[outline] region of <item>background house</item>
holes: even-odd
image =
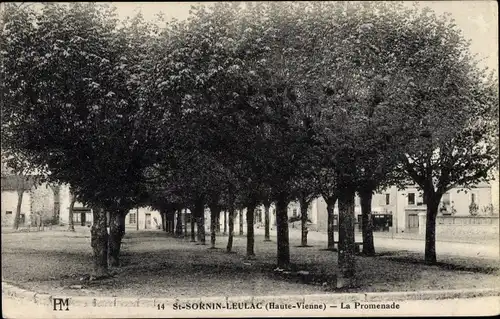
[[[488,183],[482,183],[469,190],[458,188],[452,189],[443,196],[438,213],[437,229],[438,233],[444,232],[461,236],[465,236],[472,231],[478,233],[498,233],[498,183],[496,179]],[[423,226],[418,214],[426,213],[426,206],[422,194],[415,185],[409,185],[403,190],[399,190],[394,186],[373,195],[372,202],[372,213],[374,217],[375,231],[382,231],[398,233],[418,233]],[[148,208],[140,208],[129,212],[126,221],[127,228],[144,229],[161,229],[161,217],[159,212]],[[308,230],[327,232],[327,205],[322,197],[317,197],[310,205],[308,209]],[[288,219],[297,221],[289,224],[290,228],[300,228],[300,203],[291,201],[288,206]],[[255,228],[264,228],[264,205],[259,205],[254,212]],[[360,199],[356,195],[355,200],[356,230],[361,231],[361,214]],[[269,211],[270,227],[272,231],[276,228],[276,206],[272,204]],[[240,217],[239,211],[235,211],[234,226],[235,235],[239,233]],[[205,211],[205,229],[208,234],[210,230],[210,212],[208,207]],[[473,201],[478,207],[478,216],[472,216],[468,208]],[[246,209],[243,209],[242,220],[244,230],[246,234]],[[221,231],[224,226],[224,214],[222,211],[219,221]],[[335,219],[338,218],[338,204],[336,204],[334,210]],[[182,213],[190,215],[188,208]],[[191,229],[188,221],[188,229]]]
[[[12,174],[3,174],[1,178],[1,216],[2,226],[12,226],[13,224],[18,202],[18,189],[23,189],[23,195],[21,204],[20,227],[27,226],[34,226],[37,215],[41,215],[45,224],[62,224],[67,225],[69,222],[69,212],[71,201],[71,196],[69,186],[65,185],[50,185],[46,183],[36,183],[34,176],[28,176],[25,182],[19,183],[20,176]],[[92,223],[92,217],[91,210],[79,202],[75,202],[74,209],[73,219],[75,226],[79,225],[86,226]]]
[[[162,221],[160,212],[152,209],[149,207],[139,207],[141,208],[136,208],[129,211],[126,217],[125,222],[126,229],[149,230],[153,230],[162,229]]]
[[[34,180],[28,177],[27,181],[20,183],[19,176],[13,175],[1,175],[1,226],[9,226],[13,224],[14,218],[18,203],[18,190],[22,189],[23,193],[23,199],[21,205],[20,224],[23,224],[30,220],[31,216],[32,196],[32,191]]]

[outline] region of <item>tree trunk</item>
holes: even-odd
[[[219,216],[216,216],[215,230],[216,234],[220,234],[221,231],[220,226],[220,213]]]
[[[233,241],[234,233],[234,212],[235,214],[234,208],[230,208],[228,213],[229,217],[228,225],[229,231],[228,241],[226,249],[229,254],[232,250]]]
[[[437,216],[439,203],[442,195],[436,194],[430,195],[426,195],[424,190],[424,194],[427,198],[426,203],[427,207],[426,220],[425,245],[425,255],[424,259],[426,264],[436,264],[437,260],[436,255],[436,218]]]
[[[227,220],[228,214],[227,210],[224,210],[223,214],[224,218],[223,231],[223,235],[226,235],[227,233],[227,225],[228,221]],[[220,222],[218,225],[220,226]]]
[[[94,263],[93,275],[96,277],[108,276],[108,235],[106,225],[106,213],[101,209],[93,209],[93,224],[91,228],[91,246],[93,250],[93,265]]]
[[[160,211],[161,222],[162,226],[162,231],[167,231],[166,220],[166,215],[165,217],[166,213],[164,211]]]
[[[372,214],[371,209],[373,193],[372,190],[367,189],[359,191],[362,215],[362,226],[363,248],[363,255],[368,256],[374,256],[375,254],[373,231]]]
[[[139,228],[139,208],[136,208],[136,212],[135,210],[136,216],[136,229],[138,232]]]
[[[205,221],[204,214],[201,214],[203,215],[197,217],[197,223],[198,239],[202,245],[204,245],[206,244],[205,225]]]
[[[165,222],[165,232],[170,233],[170,228],[171,230],[170,223],[170,216],[171,212],[170,209],[168,209],[164,211],[163,215]]]
[[[13,222],[13,229],[16,230],[19,228],[20,219],[22,203],[24,192],[24,187],[22,190],[18,190],[17,192],[18,196],[16,211]]]
[[[350,287],[354,285],[355,273],[355,249],[354,216],[354,205],[355,191],[348,188],[345,188],[340,191],[338,201],[339,199],[339,235],[337,280],[336,284],[337,288]]]
[[[110,216],[110,224],[109,222],[110,232],[108,242],[109,242],[108,251],[108,255],[109,265],[115,267],[119,267],[119,256],[121,245],[122,240],[125,233],[125,212],[119,210],[111,213]]]
[[[269,215],[270,205],[268,202],[265,206],[264,204],[265,212],[265,237],[264,241],[271,241],[270,238],[270,220]]]
[[[239,235],[244,235],[243,220],[243,210],[240,210],[239,213]]]
[[[255,256],[254,249],[254,216],[256,205],[254,201],[252,201],[247,207],[246,217],[247,225],[247,242],[246,257],[253,257]]]
[[[174,235],[175,231],[175,209],[172,208],[167,211],[168,229],[168,233]]]
[[[332,250],[333,250],[335,245],[334,242],[334,210],[335,204],[337,200],[337,196],[327,197],[323,196],[327,204],[327,249]]]
[[[305,198],[301,198],[300,200],[301,220],[301,246],[306,247],[307,245],[307,239],[308,231],[307,227],[308,211],[309,202]]]
[[[196,204],[195,211],[196,218],[197,222],[197,231],[198,239],[202,245],[206,245],[205,238],[205,226],[204,209],[204,205],[201,201]]]
[[[53,222],[57,225],[59,225],[60,219],[60,187],[58,186],[54,186],[50,187],[52,188],[54,195],[54,203]]]
[[[190,216],[190,226],[191,230],[190,234],[191,240],[189,241],[193,242],[196,242],[195,223],[195,221],[194,210],[192,210]]]
[[[287,210],[288,206],[288,202],[284,194],[279,196],[276,204],[276,215],[277,237],[277,263],[278,267],[283,268],[287,268],[290,262],[289,239],[288,218],[288,214]]]
[[[175,232],[176,236],[180,236],[179,237],[183,235],[183,231],[182,214],[182,209],[179,209],[177,212],[177,219],[176,226],[176,230]]]
[[[210,207],[210,223],[211,239],[210,237],[211,244],[211,248],[215,248],[216,243],[216,239],[217,223],[218,219],[217,216],[220,216],[220,207],[216,204],[212,204]]]
[[[69,213],[69,223],[68,230],[71,231],[75,231],[74,224],[73,216],[74,210],[74,206],[76,202],[76,196],[72,196],[72,199],[70,204]]]
[[[183,217],[184,233],[184,237],[186,237],[188,233],[187,224],[187,211],[186,209],[182,209],[184,210]],[[182,210],[181,211],[182,213]]]
[[[171,232],[174,236],[175,235],[175,231],[176,215],[176,210],[174,209],[173,208],[170,212],[169,218],[170,234]]]

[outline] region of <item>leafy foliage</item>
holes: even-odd
[[[146,22],[140,14],[120,23],[112,6],[91,3],[43,4],[40,10],[8,3],[2,14],[3,28],[0,39],[2,62],[2,148],[15,159],[8,164],[17,171],[28,168],[42,172],[48,181],[69,183],[82,202],[114,210],[143,205],[192,207],[195,202],[232,207],[279,200],[282,205],[295,198],[334,197],[340,192],[374,191],[396,183],[401,186],[411,180],[423,190],[430,208],[437,207],[442,194],[453,187],[468,187],[491,178],[490,172],[498,163],[498,80],[479,67],[465,40],[448,16],[437,17],[430,11],[391,2],[364,3],[353,2],[225,3],[193,6],[187,21],[171,21],[162,26]]]

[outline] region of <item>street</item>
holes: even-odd
[[[492,245],[465,243],[457,243],[445,241],[436,241],[436,252],[438,256],[442,255],[494,259],[499,259],[500,253],[499,245]],[[374,235],[374,242],[376,249],[398,251],[409,251],[413,252],[424,253],[425,241],[412,239],[394,239],[386,237],[378,237],[376,232]],[[325,232],[310,231],[308,234],[308,239],[315,241],[326,241],[327,235]],[[290,238],[300,238],[301,234],[300,229],[294,228],[289,229]],[[358,242],[362,241],[361,233],[356,233],[356,241]],[[256,229],[256,233],[264,233],[264,229]],[[275,236],[275,231],[271,231],[271,236]],[[337,238],[338,233],[335,233],[335,238]]]

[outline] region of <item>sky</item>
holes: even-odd
[[[477,0],[475,1],[422,1],[418,2],[422,7],[427,6],[434,10],[439,15],[446,12],[450,12],[457,25],[462,31],[465,38],[472,40],[470,49],[480,57],[485,59],[483,65],[498,71],[498,10],[496,1],[487,1]],[[120,17],[124,18],[132,15],[141,10],[145,19],[153,20],[156,14],[162,12],[167,20],[175,17],[177,19],[185,19],[189,14],[189,10],[192,5],[197,4],[197,2],[113,2]]]

